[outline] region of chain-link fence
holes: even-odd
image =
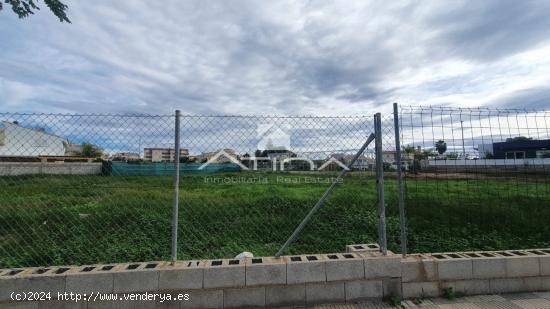
[[[342,251],[346,244],[378,242],[382,234],[387,235],[387,246],[391,251],[400,252],[410,252],[445,251],[457,249],[500,249],[550,246],[550,231],[544,221],[550,216],[549,170],[550,114],[542,112],[501,110],[404,107],[398,113],[381,115],[378,156],[373,142],[353,160],[375,129],[374,116],[332,117],[221,116],[181,116],[178,131],[175,115],[80,115],[0,113],[0,268],[7,267],[158,260],[171,259],[172,219],[177,218],[177,259],[232,257],[244,251],[262,256],[275,254],[316,204],[321,205],[287,249],[286,254]],[[178,216],[173,216],[175,171],[179,173]],[[334,182],[336,187],[325,199],[321,198]],[[175,141],[176,130],[180,134],[178,154]],[[385,215],[378,197],[384,195]],[[341,179],[337,176],[345,169],[347,173]]]
[[[550,113],[525,110],[475,108],[421,107],[401,107],[400,112],[402,155],[405,171],[407,220],[409,229],[408,238],[410,250],[416,252],[452,251],[457,250],[489,250],[546,247],[550,246],[550,228],[548,221],[550,214]]]
[[[169,259],[176,150],[174,144],[175,116],[5,114],[0,114],[2,138],[0,142],[0,267],[90,263]],[[372,117],[285,117],[181,116],[178,253],[178,258],[206,258],[234,256],[243,251],[250,251],[257,255],[273,255],[335,179],[337,174],[351,159],[373,130]],[[373,172],[374,155],[372,145],[356,161],[349,172],[288,251],[297,253],[339,251],[348,243],[376,242],[376,193]]]

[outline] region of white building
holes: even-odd
[[[0,128],[0,156],[65,156],[66,146],[69,144],[67,140],[61,137],[45,132],[44,130],[27,128],[20,126],[19,124],[6,121],[2,121]]]
[[[152,162],[173,162],[175,159],[175,148],[144,148],[144,160]],[[180,157],[188,157],[189,153],[188,149],[180,149]]]

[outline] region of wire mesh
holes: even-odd
[[[0,113],[0,268],[9,267],[161,260],[170,260],[174,157],[175,115],[80,115]],[[336,117],[196,116],[184,115],[181,119],[178,249],[178,259],[232,257],[245,250],[264,257],[275,253],[374,130],[372,116]],[[550,190],[550,113],[517,110],[436,108],[400,107],[399,126],[405,188],[409,251],[414,252],[549,247]],[[288,250],[289,254],[341,251],[346,244],[376,242],[378,221],[374,147],[372,143]],[[400,235],[394,117],[382,114],[382,148],[388,249],[399,253]]]
[[[171,224],[174,164],[174,115],[78,115],[1,113],[0,133],[0,268],[9,267],[161,260],[170,259]],[[234,256],[244,250],[258,255],[273,255],[328,186],[342,167],[361,146],[372,131],[372,117],[303,117],[181,116],[181,130],[178,258],[216,258]],[[370,146],[288,252],[293,253],[340,251],[348,243],[372,242],[376,241],[375,184],[372,174],[373,152]]]
[[[173,116],[72,115],[32,114],[12,114],[2,113],[0,117],[2,121],[0,129],[0,226],[0,267],[70,264],[86,264],[100,262],[117,262],[159,258],[169,255],[170,232],[171,176],[173,170],[169,163],[157,163],[153,166],[149,166],[138,160],[143,147],[173,147]]]
[[[405,182],[409,248],[414,252],[430,252],[464,250],[491,250],[545,247],[550,245],[550,229],[547,223],[550,216],[550,193],[549,189],[550,155],[550,113],[542,111],[476,108],[418,107],[405,106],[400,108],[400,118],[402,153],[406,177]]]

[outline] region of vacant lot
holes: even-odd
[[[0,267],[156,260],[169,258],[171,226],[172,178],[167,176],[100,177],[96,176],[26,176],[0,178]],[[244,251],[250,251],[257,255],[273,255],[323,192],[334,174],[324,174],[318,178],[311,174],[234,173],[230,174],[186,175],[181,179],[179,249],[180,259],[229,257]],[[548,182],[529,177],[496,179],[439,179],[435,177],[423,178],[419,175],[407,179],[407,211],[410,249],[417,252],[477,249],[500,249],[550,246],[550,195]],[[345,244],[377,241],[375,180],[369,174],[354,174],[346,178],[290,248],[289,253],[341,252]],[[395,181],[386,179],[388,237],[390,250],[399,251],[399,227]]]

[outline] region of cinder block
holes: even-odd
[[[10,296],[11,292],[15,290],[15,279],[10,278],[0,277],[0,302],[10,300]]]
[[[380,251],[380,248],[378,244],[374,243],[370,243],[368,244],[358,244],[346,245],[346,251],[347,253],[356,252],[377,251]]]
[[[240,287],[245,286],[245,261],[241,259],[235,259],[229,260],[225,259],[223,260],[215,260],[205,261],[204,272],[204,288]]]
[[[368,257],[364,259],[365,272],[365,278],[368,279],[388,277],[401,277],[401,257],[397,255],[387,255],[389,256],[372,257]]]
[[[432,255],[436,258],[436,260],[438,275],[440,280],[462,280],[471,279],[473,275],[473,264],[471,258],[467,258],[455,253],[450,254],[436,254]]]
[[[51,292],[53,298],[54,296],[57,297],[57,293],[64,293],[66,280],[65,276],[45,276],[40,275],[36,276],[32,276],[16,278],[15,281],[14,292]]]
[[[246,259],[245,265],[246,269],[246,285],[248,286],[269,285],[286,284],[287,270],[287,266],[283,258],[265,257],[258,257]]]
[[[491,293],[506,293],[521,292],[525,290],[524,282],[522,278],[502,278],[500,279],[490,279],[490,285]]]
[[[512,256],[506,258],[506,277],[523,277],[536,276],[540,275],[540,271],[539,256],[526,255],[528,256]]]
[[[221,290],[197,290],[189,293],[189,300],[180,303],[182,309],[215,308],[223,308],[224,304],[223,291]]]
[[[110,301],[102,301],[88,302],[87,305],[86,309],[141,309],[140,306],[142,302],[128,301],[112,300]],[[155,305],[155,301],[151,301],[146,305],[150,307]]]
[[[439,288],[437,282],[408,282],[402,284],[403,296],[404,299],[412,298],[425,297],[435,297],[439,296]]]
[[[550,255],[546,255],[548,256],[541,256],[539,259],[540,266],[540,270],[541,276],[550,276]]]
[[[156,309],[156,307],[157,303],[155,301],[151,300],[145,300],[141,301],[130,301],[135,304],[133,309]],[[113,309],[115,309],[114,307]]]
[[[550,289],[550,276],[546,276],[544,277],[540,277],[541,281],[541,290],[545,291],[549,291]]]
[[[365,278],[364,267],[364,261],[361,257],[354,253],[347,253],[343,254],[329,254],[325,255],[326,261],[326,275],[327,281],[353,280]]]
[[[420,255],[410,255],[405,258],[401,260],[401,274],[403,282],[416,282],[435,281],[438,279],[437,270],[437,266],[435,261],[432,257]]]
[[[149,291],[157,291],[159,284],[159,271],[154,268],[145,268],[149,265],[155,264],[153,263],[144,263],[142,264],[122,264],[117,266],[112,270],[113,274],[113,292],[116,293],[142,292]]]
[[[81,271],[87,267],[74,268],[66,272],[66,284],[65,291],[69,293],[81,293],[81,294],[93,292],[102,293],[113,293],[113,274],[112,270],[102,270],[103,266],[96,266],[92,271]]]
[[[262,307],[266,306],[265,305],[265,287],[249,287],[251,288],[235,289],[228,289],[224,290],[224,308]]]
[[[355,301],[367,299],[378,298],[383,298],[383,284],[382,280],[360,280],[356,281],[345,281],[345,290],[346,302]]]
[[[181,262],[176,262],[175,265],[165,264],[159,268],[159,290],[176,290],[199,289],[203,288],[204,262],[202,261],[183,261]]]
[[[81,301],[81,302],[54,300],[50,300],[52,301],[39,301],[38,304],[38,309],[56,309],[60,308],[65,309],[87,309],[87,302]]]
[[[454,285],[454,291],[462,293],[466,295],[474,295],[487,294],[491,293],[490,282],[489,280],[457,280]]]
[[[37,309],[39,308],[38,305],[39,302],[21,302],[19,303],[0,303],[0,309]]]
[[[530,292],[543,291],[542,286],[542,277],[525,277],[527,278],[523,278],[525,290],[526,292]]]
[[[473,267],[473,278],[478,279],[483,279],[502,278],[506,277],[506,258],[500,257],[485,257],[472,259]]]
[[[270,286],[266,286],[266,306],[270,307],[289,306],[302,306],[306,304],[306,289],[305,284],[298,284],[294,285]]]
[[[323,303],[340,302],[345,302],[345,291],[344,282],[326,282],[324,283],[306,283],[306,301],[307,305]]]
[[[292,256],[284,257],[285,261],[287,264],[287,284],[295,284],[313,282],[326,282],[326,266],[324,258],[318,255],[303,255],[301,256]]]
[[[383,279],[383,293],[384,297],[398,296],[402,296],[402,288],[401,284],[402,284],[401,278],[387,278]]]

